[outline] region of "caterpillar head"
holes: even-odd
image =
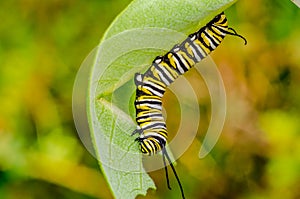
[[[143,154],[148,155],[150,156],[155,154],[159,152],[164,146],[165,142],[160,139],[159,139],[155,137],[144,137],[142,134],[141,136],[135,139],[135,140],[139,142],[140,146],[140,150]]]

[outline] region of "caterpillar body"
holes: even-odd
[[[157,56],[154,60],[151,65],[145,73],[136,73],[134,79],[136,87],[136,96],[135,103],[137,128],[131,135],[138,134],[140,135],[135,140],[139,142],[141,153],[148,155],[152,155],[160,151],[162,152],[163,160],[165,167],[168,188],[170,188],[167,169],[165,159],[167,159],[171,167],[180,187],[182,198],[185,198],[182,186],[174,167],[165,148],[167,141],[168,134],[164,118],[162,112],[162,98],[168,86],[176,80],[179,76],[184,74],[196,64],[209,55],[223,40],[226,34],[234,35],[243,39],[247,43],[246,39],[240,35],[233,29],[228,27],[227,19],[223,11],[198,31],[189,35],[182,43],[176,45],[168,52],[162,56]]]

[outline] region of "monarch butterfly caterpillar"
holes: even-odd
[[[155,58],[150,67],[144,74],[136,73],[134,79],[136,87],[136,97],[135,102],[137,129],[131,134],[133,135],[137,133],[140,135],[134,140],[139,142],[141,153],[148,155],[152,155],[160,151],[162,152],[163,161],[165,168],[168,189],[171,189],[169,184],[168,173],[165,158],[169,162],[180,188],[182,197],[185,198],[182,186],[178,176],[167,152],[165,146],[167,142],[167,130],[165,121],[162,112],[162,98],[165,92],[167,86],[174,82],[176,78],[183,74],[203,59],[221,43],[226,34],[237,36],[243,39],[246,45],[247,43],[245,38],[237,33],[234,29],[228,27],[227,23],[227,19],[223,11],[214,18],[197,32],[190,34],[181,44],[176,44],[172,49],[163,56],[159,56]]]

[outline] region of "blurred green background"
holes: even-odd
[[[72,112],[72,89],[77,71],[85,57],[98,43],[105,30],[119,12],[125,8],[130,0],[101,0],[97,1],[69,0],[52,0],[48,1],[26,0],[9,0],[0,2],[0,146],[0,199],[65,198],[79,199],[94,198],[113,198],[98,167],[97,161],[89,154],[80,141],[73,123]],[[216,146],[209,156],[199,161],[197,155],[209,123],[210,111],[210,102],[209,95],[200,76],[193,73],[186,74],[198,95],[201,118],[198,138],[179,160],[176,169],[180,176],[188,198],[203,198],[207,199],[224,198],[245,198],[249,199],[278,198],[296,199],[300,198],[300,105],[300,61],[300,10],[288,0],[255,0],[251,1],[241,0],[225,11],[231,25],[249,41],[245,47],[239,39],[228,37],[212,55],[219,68],[225,84],[228,111],[223,133]],[[158,187],[157,191],[150,190],[145,198],[180,198],[175,179],[171,177],[173,191],[167,190],[163,170],[150,173]],[[173,96],[167,95],[164,101],[167,111],[172,109]],[[168,114],[168,125],[176,120],[176,115]]]

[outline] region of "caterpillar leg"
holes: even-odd
[[[143,82],[143,74],[137,73],[135,73],[134,81],[136,86],[142,85],[143,84],[142,80]]]
[[[138,135],[142,134],[142,129],[138,126],[137,125],[137,129],[134,130],[131,135],[132,136],[136,134],[140,134]]]

